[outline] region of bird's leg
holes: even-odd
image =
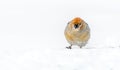
[[[72,45],[71,45],[65,48],[69,49],[72,49]]]
[[[78,47],[82,48],[84,46],[81,45]]]
[[[82,48],[82,46],[78,46],[81,48]]]

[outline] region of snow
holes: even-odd
[[[0,70],[120,70],[120,31],[119,33],[120,27],[120,20],[119,22],[120,14],[120,10],[119,5],[120,7],[120,1],[114,0],[98,0],[100,1],[94,0],[58,0],[60,1],[54,0],[19,0],[21,1],[15,0],[1,0],[0,3]],[[83,18],[89,25],[91,29],[91,37],[87,45],[81,49],[77,46],[73,46],[73,49],[67,49],[64,47],[69,46],[64,36],[64,30],[68,22],[76,16]]]

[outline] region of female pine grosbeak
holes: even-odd
[[[72,47],[72,45],[77,45],[81,48],[86,45],[90,37],[90,29],[88,25],[85,21],[78,17],[75,18],[67,24],[67,25],[64,32],[65,36],[67,40],[70,45],[71,46],[65,48],[71,49]]]

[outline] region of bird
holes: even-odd
[[[74,18],[70,21],[68,23],[64,31],[64,34],[67,41],[67,42],[71,45],[65,48],[70,49],[72,49],[72,46],[75,45],[79,46],[81,48],[87,44],[89,39],[90,39],[90,29],[88,25],[84,20],[79,17],[76,17]]]

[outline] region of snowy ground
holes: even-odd
[[[65,0],[58,0],[60,1],[54,0],[22,0],[18,1],[14,0],[1,0],[0,3],[0,70],[120,70],[120,30],[120,19],[119,21],[120,15],[120,1],[114,0],[113,1],[107,0],[98,0],[100,1],[94,0]],[[64,48],[69,45],[65,39],[64,34],[64,30],[67,23],[69,21],[75,17],[78,16],[84,19],[89,25],[91,29],[91,38],[88,44],[84,48],[80,49],[79,47],[75,46],[71,50]]]

